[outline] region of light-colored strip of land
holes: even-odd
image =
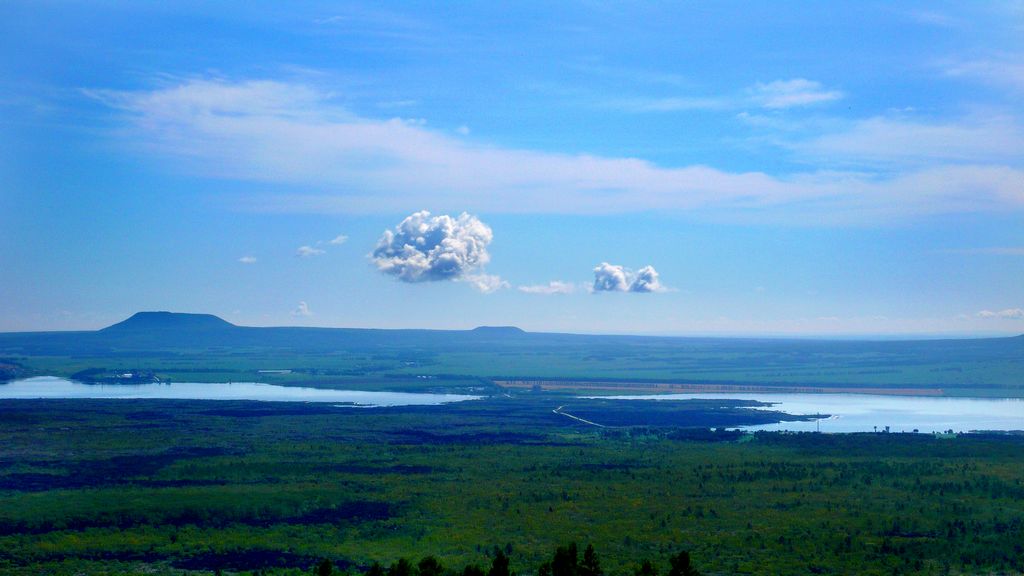
[[[824,387],[816,386],[695,384],[635,382],[552,381],[550,380],[501,380],[493,382],[502,388],[515,389],[570,390],[615,392],[624,393],[764,393],[861,394],[915,396],[944,396],[944,390],[936,388],[885,388],[863,387]]]
[[[562,405],[552,410],[553,413],[570,418],[579,422],[603,428],[607,426],[594,422],[590,421],[568,413],[563,411],[564,405]]]

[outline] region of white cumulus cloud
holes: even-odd
[[[594,279],[591,292],[628,292],[641,293],[664,292],[668,289],[660,281],[659,274],[653,266],[648,265],[635,272],[619,265],[603,262],[593,269]]]
[[[629,285],[624,267],[617,265],[613,265],[606,262],[603,262],[594,268],[594,280],[592,288],[593,292],[623,292],[628,291]]]
[[[659,274],[653,267],[648,265],[638,270],[629,287],[630,292],[650,293],[648,292],[661,292],[665,291],[665,287],[660,283]]]
[[[348,239],[348,235],[341,234],[332,239],[328,243],[332,245],[340,245],[345,243]]]
[[[456,280],[470,281],[477,287],[495,285],[493,280],[481,280],[479,269],[488,263],[490,258],[487,248],[493,238],[493,231],[475,216],[463,213],[457,217],[446,215],[433,216],[426,210],[408,216],[392,230],[385,231],[370,256],[379,271],[405,282]]]

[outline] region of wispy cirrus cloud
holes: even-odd
[[[934,10],[912,10],[905,13],[904,15],[913,21],[930,26],[934,26],[944,28],[954,28],[962,26],[964,23],[961,19],[949,14]]]
[[[1024,318],[1024,309],[1018,308],[1010,308],[997,311],[983,310],[976,313],[976,316],[980,318],[993,319],[993,318],[1002,319],[1020,320]]]
[[[968,60],[950,63],[945,66],[945,72],[948,76],[981,81],[992,86],[1008,88],[1014,91],[1024,93],[1024,54],[1011,54],[984,59]]]
[[[520,292],[531,294],[553,295],[556,294],[570,294],[576,292],[576,286],[574,283],[559,281],[550,281],[549,283],[536,285],[524,285],[517,288]]]
[[[990,247],[970,248],[950,249],[941,251],[944,253],[951,254],[978,255],[1016,256],[1024,256],[1024,246],[1004,246],[1002,247]]]
[[[297,248],[296,252],[296,256],[303,258],[309,258],[325,254],[325,250],[321,249],[308,245],[304,245]]]
[[[257,258],[250,255],[246,255],[241,257],[236,260],[240,263],[245,264],[254,264],[257,262]]]
[[[402,13],[376,8],[370,8],[353,5],[332,5],[332,13],[314,19],[313,22],[321,33],[333,33],[359,37],[381,38],[386,40],[423,43],[436,43],[438,34],[425,22]]]
[[[120,132],[133,146],[173,162],[175,167],[220,178],[298,184],[315,192],[285,196],[249,195],[240,199],[245,208],[268,211],[374,213],[405,211],[410,204],[430,205],[445,209],[516,213],[575,213],[594,214],[649,211],[705,212],[748,219],[802,223],[871,223],[877,220],[956,212],[1024,210],[1024,172],[1003,153],[994,162],[954,141],[964,135],[981,150],[992,149],[984,140],[985,130],[992,130],[993,139],[1013,144],[1018,138],[990,124],[970,132],[947,131],[954,153],[935,148],[932,160],[892,172],[819,170],[779,175],[756,171],[731,172],[700,165],[664,167],[642,159],[559,153],[499,147],[443,133],[400,118],[374,119],[355,115],[332,101],[331,95],[307,86],[273,81],[233,82],[195,79],[153,90],[132,92],[92,91],[93,95],[122,112],[128,127]],[[889,134],[910,141],[913,134],[926,136],[934,132],[868,123],[847,133],[809,140],[798,152],[826,157],[835,165],[860,162],[865,157],[885,163],[868,145]],[[786,97],[801,100],[796,89],[763,89],[765,102],[784,107]],[[888,145],[889,157],[906,157],[904,151]]]
[[[347,235],[341,234],[328,241],[319,240],[313,245],[301,245],[296,251],[296,256],[303,258],[310,258],[328,253],[322,246],[339,246],[345,243],[348,239]]]
[[[820,82],[799,78],[787,80],[778,80],[770,82],[756,84],[750,91],[750,100],[764,108],[773,109],[781,109],[814,105],[841,99],[845,96],[842,91],[826,89]]]
[[[484,294],[489,294],[502,289],[510,288],[510,283],[504,280],[500,276],[485,274],[471,274],[463,276],[460,280],[467,283],[476,290]]]
[[[678,95],[655,97],[627,98],[612,100],[604,103],[608,107],[634,113],[646,113],[700,111],[723,111],[756,108],[775,110],[812,106],[838,100],[844,97],[844,93],[834,89],[827,89],[819,82],[801,78],[755,83],[741,93],[698,96],[692,95]]]
[[[648,113],[715,110],[725,110],[736,108],[739,102],[733,99],[724,97],[668,97],[644,98],[627,98],[612,100],[603,104],[607,107],[633,113]]]
[[[879,163],[883,164],[910,163],[933,165],[940,163],[958,163],[991,164],[999,162],[1018,164],[1024,159],[1024,131],[1014,118],[1006,115],[985,115],[942,122],[928,122],[896,117],[876,117],[855,122],[851,126],[793,144],[793,148],[807,157],[821,159],[836,163]]]

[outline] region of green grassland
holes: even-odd
[[[510,552],[513,571],[533,575],[555,547],[571,541],[594,544],[609,575],[631,574],[641,559],[652,559],[664,572],[670,556],[686,549],[704,574],[928,574],[1021,573],[1024,563],[1024,439],[1017,437],[896,434],[816,435],[752,434],[647,426],[602,430],[570,421],[529,400],[490,400],[437,407],[362,409],[300,404],[178,401],[2,401],[0,409],[0,574],[170,574],[227,572],[306,575],[323,558],[357,573],[374,563],[434,555],[446,566],[485,565],[495,544]]]
[[[129,372],[151,375],[162,380],[205,382],[248,381],[345,388],[406,390],[471,388],[497,380],[595,381],[793,387],[939,389],[946,395],[1024,397],[1024,337],[964,340],[889,341],[843,341],[638,337],[527,333],[514,329],[488,329],[465,331],[250,328],[234,326],[209,315],[196,322],[188,315],[136,316],[123,323],[95,332],[0,334],[0,378],[46,375],[101,378]]]

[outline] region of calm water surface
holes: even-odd
[[[653,400],[666,401],[696,399],[739,399],[773,403],[765,410],[776,410],[795,415],[827,414],[831,417],[809,422],[783,422],[775,424],[743,427],[750,430],[771,430],[841,432],[856,432],[883,431],[887,425],[892,432],[941,432],[951,429],[958,433],[976,430],[1024,430],[1024,399],[925,397],[853,394],[806,394],[766,393],[740,394],[702,393],[689,394],[606,396],[601,398],[625,400]]]
[[[705,393],[689,394],[600,396],[605,399],[674,401],[693,399],[730,399],[753,400],[772,404],[759,409],[776,410],[795,415],[829,414],[815,421],[799,422],[794,421],[747,427],[751,430],[773,430],[839,432],[860,432],[889,429],[893,432],[912,431],[928,432],[986,430],[1024,430],[1024,399],[918,397],[854,394],[784,394],[760,393],[736,394]],[[45,398],[241,400],[340,403],[371,407],[443,404],[481,398],[471,395],[339,390],[284,386],[256,383],[184,383],[127,385],[115,384],[85,384],[55,377],[40,377],[15,381],[0,385],[0,399],[28,399]]]
[[[209,400],[294,401],[301,402],[348,403],[369,407],[421,405],[433,405],[478,399],[478,396],[450,394],[412,393],[373,391],[339,390],[284,386],[256,383],[195,383],[175,382],[167,384],[85,384],[55,377],[40,377],[20,380],[0,385],[0,399],[176,399]]]

